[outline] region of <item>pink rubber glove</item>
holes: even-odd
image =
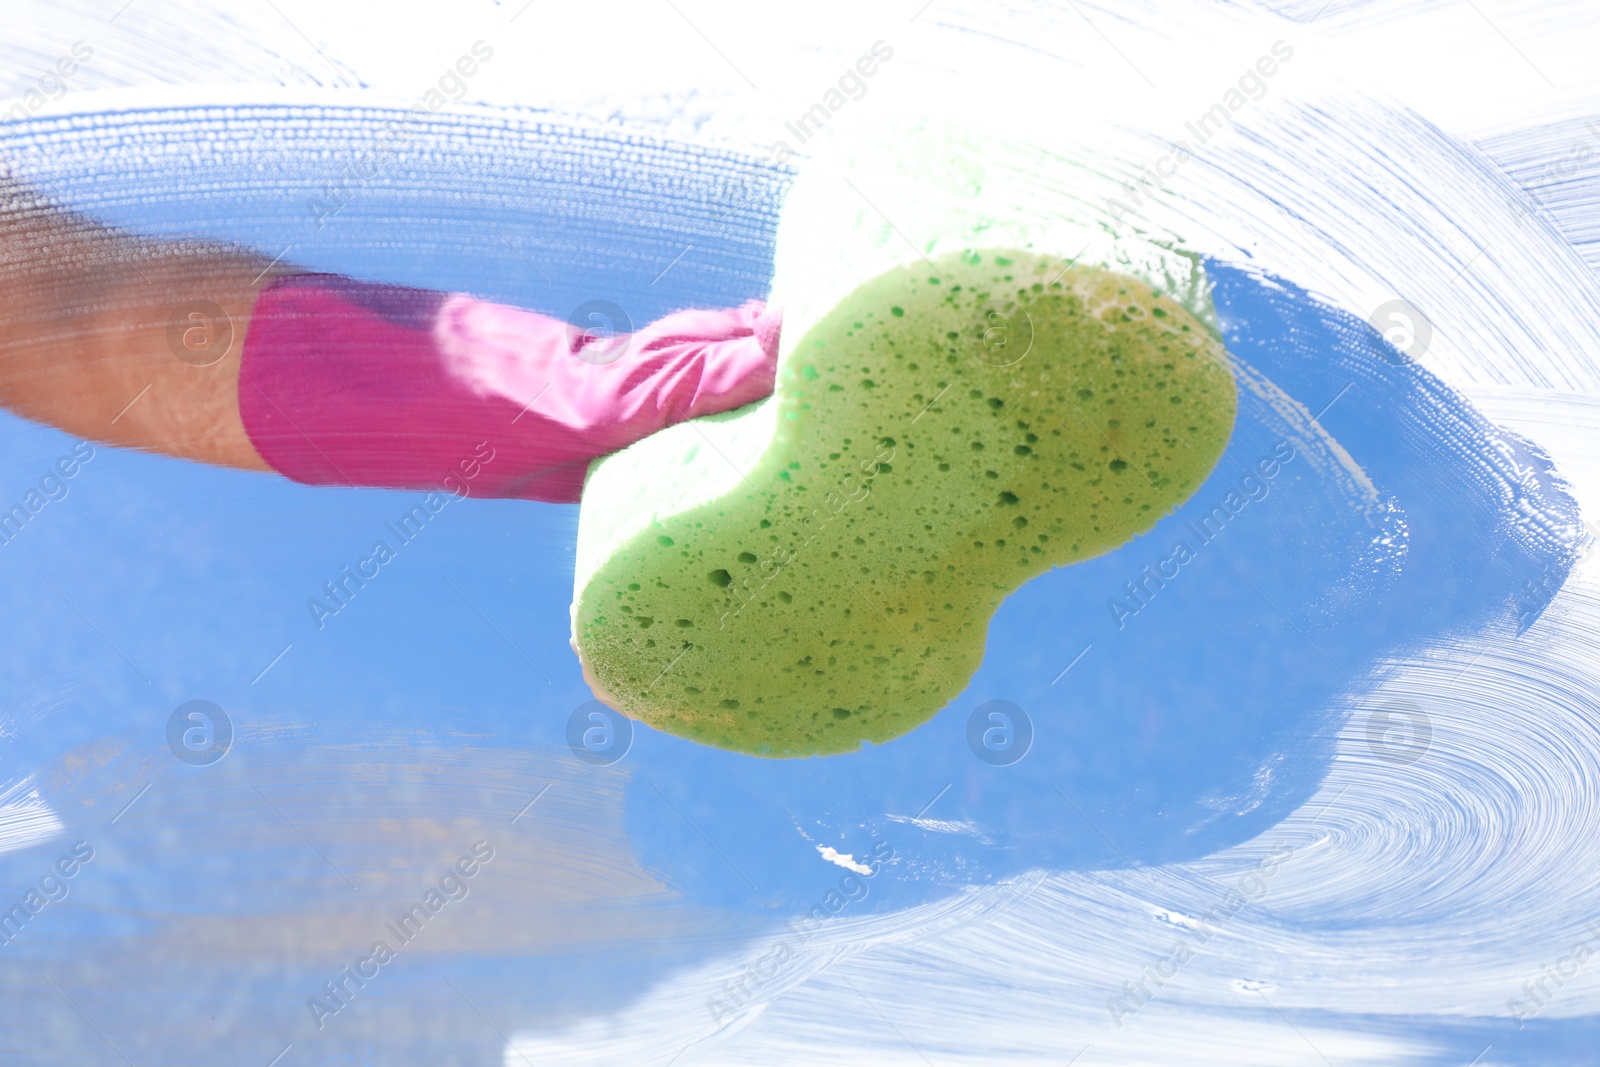
[[[772,392],[781,317],[756,300],[732,310],[685,310],[668,315],[630,336],[603,337],[541,314],[454,294],[365,283],[334,275],[292,275],[277,280],[258,295],[243,349],[238,396],[245,429],[260,455],[273,468],[300,483],[426,489],[557,502],[577,502],[589,462],[669,425],[753,402]]]

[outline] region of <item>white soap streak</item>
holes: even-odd
[[[1582,117],[1552,122],[1487,138],[1480,142],[1480,148],[1503,168],[1524,195],[1518,205],[1526,214],[1526,225],[1551,225],[1576,248],[1592,268],[1600,269],[1600,109]]]
[[[827,921],[803,942],[793,936],[792,924],[774,929],[765,940],[756,940],[737,956],[713,959],[658,985],[623,1014],[590,1017],[562,1030],[514,1035],[504,1061],[509,1066],[526,1060],[550,1067],[601,1062],[666,1064],[681,1056],[687,1062],[714,1062],[706,1059],[767,1017],[776,1003],[787,998],[845,960],[865,950],[914,945],[997,920],[1012,911],[1044,882],[1043,872],[1033,872],[999,885],[969,888],[927,907],[868,918],[853,918],[844,913]],[[764,968],[753,998],[729,1014],[713,1015],[712,1002],[725,1005],[749,965],[781,941],[796,947],[782,963]],[[839,1041],[846,1030],[841,1026],[830,1040]],[[866,1010],[859,1003],[851,1012]]]
[[[1551,391],[1479,386],[1464,390],[1476,408],[1494,422],[1541,444],[1546,450],[1579,499],[1592,505],[1584,516],[1592,531],[1595,527],[1595,504],[1600,501],[1600,396],[1556,393]],[[1600,560],[1600,553],[1590,553],[1590,560]]]
[[[1591,877],[1600,862],[1600,672],[1584,660],[1600,618],[1600,590],[1564,589],[1562,621],[1538,624],[1518,641],[1501,638],[1448,648],[1429,658],[1393,663],[1387,683],[1355,712],[1340,738],[1338,757],[1321,789],[1299,812],[1259,839],[1201,861],[1154,871],[1054,878],[1006,923],[1060,934],[1075,991],[1061,998],[1073,1005],[1102,1007],[1119,983],[1169,951],[1173,933],[1168,924],[1143,921],[1156,907],[1186,915],[1201,915],[1266,849],[1285,844],[1294,850],[1269,879],[1262,899],[1239,914],[1158,995],[1156,1002],[1208,1007],[1219,1013],[1248,1012],[1229,984],[1236,979],[1268,982],[1273,1003],[1283,1009],[1332,1009],[1357,1015],[1447,1014],[1505,1017],[1507,996],[1521,996],[1520,983],[1567,950],[1600,915],[1600,890]],[[1432,748],[1409,767],[1378,758],[1367,741],[1367,708],[1407,699],[1432,718]],[[1008,962],[1035,987],[1012,932],[976,932],[940,966],[961,970],[985,956],[1002,973]],[[1570,979],[1543,1014],[1571,1018],[1600,1010],[1599,967]],[[1073,912],[1098,902],[1107,913],[1095,921],[1059,922],[1049,911]],[[1142,1014],[1124,1020],[1124,1030],[1146,1023]],[[1096,885],[1125,894],[1110,899]]]
[[[993,843],[974,822],[963,820],[949,820],[899,815],[888,815],[888,821],[912,825],[930,832],[969,835],[986,844]]]
[[[1255,367],[1235,364],[1234,373],[1239,386],[1260,398],[1267,404],[1276,420],[1271,429],[1275,432],[1311,436],[1314,447],[1296,449],[1319,474],[1332,482],[1338,494],[1366,512],[1370,520],[1376,522],[1382,505],[1377,487],[1344,446],[1318,422],[1312,420],[1315,413],[1304,403],[1290,396]]]
[[[1137,1027],[1108,1038],[1064,1008],[1062,989],[1022,992],[1010,987],[1002,967],[939,973],[946,960],[923,955],[894,954],[863,961],[772,1008],[762,1028],[725,1047],[693,1058],[695,1064],[733,1067],[752,1063],[821,1064],[886,1064],[909,1067],[1006,1064],[1087,1067],[1178,1065],[1192,1067],[1380,1067],[1416,1062],[1435,1050],[1424,1042],[1344,1031],[1324,1024],[1284,1022],[1258,995],[1240,992],[1236,1001],[1255,1010],[1255,1017],[1220,1023],[1212,1016],[1178,1008],[1150,1008]],[[859,1012],[843,1040],[829,1012]],[[914,1002],[896,973],[920,974]],[[1061,912],[1050,919],[1071,924],[1076,916]],[[1035,952],[1048,952],[1052,946],[1042,941],[1031,946]],[[1007,955],[1004,966],[1015,967],[1017,958]]]
[[[1435,0],[1335,0],[1313,26],[1330,44],[1330,62],[1371,95],[1402,101],[1468,139],[1493,130],[1517,129],[1591,108],[1599,69],[1593,62],[1592,7],[1587,0],[1542,0],[1538,3],[1476,0],[1470,3]],[[1299,6],[1299,0],[1269,0],[1271,7]]]
[[[786,201],[777,241],[772,300],[786,309],[785,351],[832,307],[866,281],[902,264],[926,268],[932,277],[938,257],[974,248],[1029,248],[1071,261],[1110,267],[1141,277],[1189,308],[1203,323],[1216,324],[1203,277],[1191,257],[1142,239],[1126,227],[1116,228],[1094,202],[1085,202],[1073,178],[1048,184],[1041,177],[1058,169],[1070,172],[1090,164],[1089,155],[1065,156],[1072,131],[1062,131],[1060,157],[1013,138],[973,114],[963,118],[860,120],[818,160],[801,171]]]
[[[662,1063],[687,1047],[685,1063],[902,1063],[1063,1063],[1088,1044],[1092,1063],[1279,1064],[1424,1062],[1442,1050],[1421,1039],[1383,1037],[1381,1019],[1476,1017],[1515,1027],[1506,1006],[1600,922],[1600,725],[1600,668],[1585,659],[1600,619],[1600,587],[1564,588],[1555,609],[1518,640],[1501,633],[1390,664],[1384,686],[1352,710],[1327,779],[1298,812],[1259,838],[1198,861],[1155,868],[1026,877],[892,915],[837,921],[736,1019],[715,1030],[696,1014],[695,994],[736,970],[737,959],[674,977],[621,1018],[590,1021],[564,1034],[519,1037],[505,1062],[571,1063],[649,1050],[637,1063]],[[1414,764],[1393,763],[1368,740],[1370,710],[1407,700],[1431,718],[1432,744]],[[1540,1018],[1574,1018],[1600,1012],[1600,964],[1548,987]],[[1168,969],[1179,939],[1194,953],[1159,984],[1150,975]],[[1232,891],[1248,900],[1232,917],[1217,911]],[[1140,1005],[1123,984],[1142,981],[1151,995]],[[1138,1008],[1116,1020],[1109,1001]]]
[[[1550,225],[1527,225],[1515,184],[1482,155],[1416,113],[1366,97],[1330,73],[1313,27],[1245,23],[1219,16],[1206,26],[1185,8],[1190,47],[1238,52],[1235,35],[1253,35],[1252,57],[1264,56],[1280,41],[1294,50],[1256,99],[1231,115],[1231,126],[1200,143],[1194,122],[1236,85],[1237,68],[1213,70],[1206,89],[1152,101],[1145,92],[1100,93],[1092,110],[1063,108],[1043,118],[1015,105],[1012,79],[951,79],[908,63],[901,78],[836,118],[814,160],[801,169],[779,238],[773,296],[804,326],[867,276],[966,244],[1021,242],[1151,278],[1166,272],[1180,292],[1186,280],[1182,251],[1247,262],[1306,286],[1363,321],[1396,296],[1418,306],[1435,330],[1421,363],[1450,380],[1581,390],[1600,388],[1600,285],[1582,256]],[[997,41],[966,40],[970,67],[1002,66],[1016,58]],[[1117,26],[1128,51],[1164,49],[1165,29]],[[1057,92],[1070,99],[1083,77],[1068,69]],[[1164,163],[1171,176],[1139,184]],[[1194,157],[1174,161],[1180,146]]]
[[[1297,102],[1247,116],[1239,138],[1206,154],[1174,181],[1174,192],[1151,213],[1174,227],[1204,225],[1218,243],[1206,249],[1232,261],[1248,256],[1264,268],[1314,290],[1363,320],[1386,301],[1400,296],[1419,308],[1434,326],[1434,342],[1419,362],[1451,380],[1584,390],[1600,387],[1600,287],[1582,257],[1551,228],[1523,224],[1511,207],[1516,188],[1482,159],[1422,119],[1347,98]]]
[[[21,850],[49,840],[62,832],[66,827],[56,813],[41,797],[34,776],[30,775],[0,787],[0,854]]]
[[[136,0],[117,16],[125,0],[105,2],[31,3],[11,6],[33,9],[8,12],[6,40],[0,50],[6,61],[0,65],[0,113],[37,85],[37,79],[78,41],[94,53],[66,82],[67,92],[57,95],[53,86],[44,95],[53,96],[36,114],[76,113],[97,107],[84,99],[99,90],[145,86],[255,83],[266,86],[340,87],[357,85],[356,75],[338,60],[338,36],[330,33],[325,4],[318,18],[307,17],[292,0],[277,0],[289,19],[269,4],[194,3],[181,0]]]
[[[869,876],[874,873],[872,867],[856,862],[853,855],[840,853],[831,846],[817,845],[817,850],[822,859],[859,874]]]

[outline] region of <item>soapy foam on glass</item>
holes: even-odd
[[[1006,595],[1042,571],[1107,552],[1143,532],[1195,491],[1220,457],[1232,430],[1237,395],[1222,344],[1185,306],[1129,276],[1029,251],[982,249],[898,267],[862,285],[784,350],[773,399],[659,433],[598,464],[585,488],[582,541],[635,520],[631,534],[579,559],[573,642],[598,693],[620,709],[667,732],[765,757],[837,753],[900,736],[930,718],[962,690],[982,659],[988,621]]]

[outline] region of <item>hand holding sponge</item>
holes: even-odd
[[[791,321],[781,350],[775,396],[756,405],[666,429],[595,465],[583,493],[573,643],[601,699],[660,729],[721,747],[773,757],[837,753],[900,736],[931,717],[961,691],[981,662],[989,619],[1007,594],[1040,572],[1116,549],[1193,494],[1217,462],[1231,434],[1237,397],[1224,346],[1186,307],[1133,277],[1026,250],[986,248],[899,266],[866,282],[809,326]]]

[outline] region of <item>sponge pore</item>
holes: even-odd
[[[654,435],[597,467],[584,494],[584,514],[624,516],[626,502],[591,498],[646,493],[637,483],[698,478],[715,489],[648,503],[648,511],[585,566],[583,542],[602,535],[582,528],[573,643],[598,694],[624,712],[670,733],[728,749],[772,758],[837,753],[899,737],[933,716],[963,690],[982,660],[988,622],[1005,597],[1036,574],[1115,549],[1151,526],[1200,487],[1231,435],[1238,397],[1224,348],[1188,310],[1134,278],[1033,253],[985,249],[895,269],[863,285],[784,351],[774,396],[758,405]]]

